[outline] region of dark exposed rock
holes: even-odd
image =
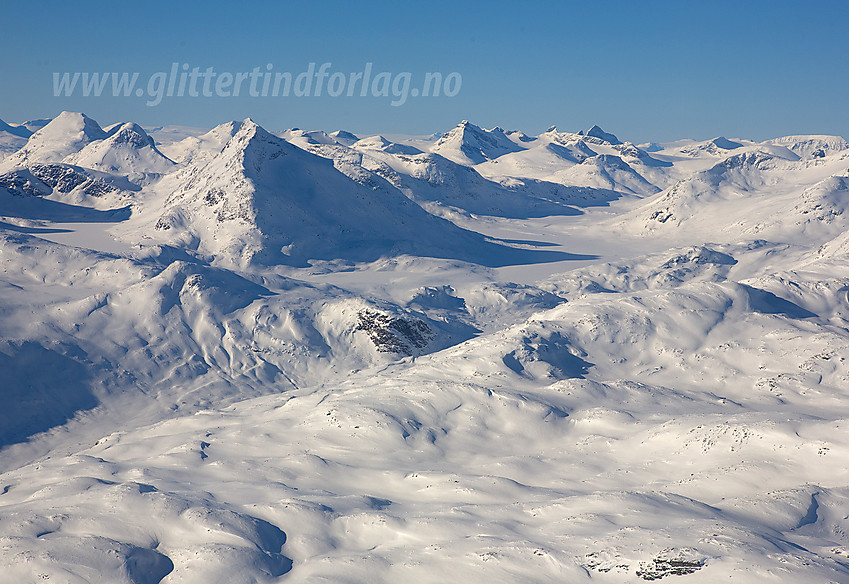
[[[89,177],[77,171],[70,167],[56,164],[36,164],[29,167],[32,173],[46,184],[62,193],[66,193],[71,191],[87,181]]]
[[[6,189],[8,193],[14,196],[24,197],[41,196],[49,194],[50,188],[28,171],[24,170],[17,170],[0,175],[0,188]]]
[[[705,559],[690,559],[659,557],[655,557],[651,561],[641,563],[636,573],[641,579],[649,581],[658,580],[673,575],[686,575],[694,573],[705,567]]]
[[[64,194],[76,189],[87,195],[97,197],[115,191],[116,188],[97,178],[91,176],[72,166],[60,164],[34,164],[26,168],[16,170],[0,175],[0,188],[4,188],[11,194],[17,196],[42,196],[50,194],[54,190]]]
[[[98,179],[81,172],[74,167],[58,164],[37,164],[30,167],[30,171],[43,182],[61,193],[67,193],[81,186],[84,194],[97,197],[107,194],[116,190],[114,187]]]
[[[428,325],[422,321],[414,318],[406,318],[390,315],[370,309],[365,309],[358,312],[358,322],[355,330],[360,330],[366,332],[371,340],[379,351],[407,355],[412,355],[416,349],[422,349],[433,339],[435,335]]]

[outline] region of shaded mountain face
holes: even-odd
[[[53,119],[51,118],[39,118],[41,119],[28,120],[19,125],[25,128],[32,134],[44,127]]]
[[[26,140],[34,133],[24,125],[10,125],[0,119],[0,134],[4,133],[13,136]]]
[[[427,151],[430,145],[418,142],[416,146],[403,142],[393,142],[380,135],[364,138],[349,147],[338,144],[330,145],[307,142],[299,136],[290,136],[289,141],[319,156],[332,160],[336,169],[360,184],[374,188],[385,188],[387,182],[433,214],[456,218],[458,213],[519,218],[581,214],[577,207],[603,203],[617,198],[621,195],[608,190],[566,186],[533,178],[502,177],[496,181],[485,178],[478,172],[480,166],[472,167],[454,162],[438,154]]]
[[[615,135],[604,131],[600,126],[594,124],[590,129],[586,131],[585,135],[591,137],[599,139],[612,145],[617,145],[622,143]]]

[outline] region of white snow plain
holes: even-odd
[[[551,129],[537,136],[462,123],[439,138],[413,139],[293,130],[272,134],[251,121],[225,123],[207,133],[179,127],[148,133],[132,122],[101,126],[81,114],[65,112],[53,120],[0,126],[0,313],[0,583],[181,584],[303,582],[521,582],[844,583],[849,574],[849,143],[834,136],[790,136],[764,142],[725,138],[634,146],[596,127],[578,134]]]

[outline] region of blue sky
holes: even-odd
[[[424,134],[446,130],[464,118],[486,127],[495,125],[538,133],[552,124],[569,131],[596,124],[634,142],[725,136],[760,139],[795,133],[833,133],[849,137],[849,51],[845,42],[849,13],[845,2],[456,2],[195,2],[0,2],[4,22],[0,118],[10,122],[54,115],[64,109],[84,112],[104,124],[127,119],[149,126],[176,124],[209,127],[230,119],[252,118],[272,130],[294,127],[331,130],[343,127],[356,132]],[[403,106],[392,107],[390,98],[366,96],[250,97],[164,97],[158,106],[147,106],[148,97],[53,96],[53,72],[139,72],[142,87],[155,72],[168,70],[174,62],[221,72],[246,72],[272,64],[274,72],[300,73],[311,63],[332,63],[331,71],[357,72],[371,61],[375,72],[410,73],[414,88],[427,72],[460,73],[463,85],[454,97],[409,97]]]

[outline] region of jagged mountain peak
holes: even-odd
[[[586,131],[585,135],[589,137],[594,137],[609,143],[613,145],[617,145],[622,143],[614,134],[606,132],[598,125],[593,125],[590,129]]]

